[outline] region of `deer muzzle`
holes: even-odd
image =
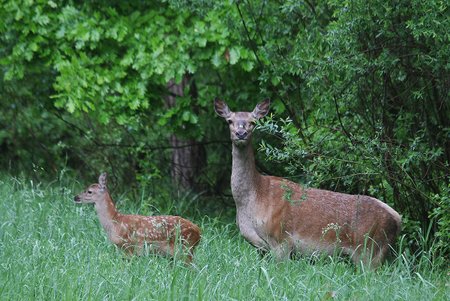
[[[237,138],[242,140],[247,138],[248,132],[244,130],[240,130],[236,131],[236,136]]]

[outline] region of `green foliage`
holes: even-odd
[[[450,183],[447,187],[443,188],[441,195],[435,195],[433,199],[434,204],[434,208],[431,216],[438,225],[438,232],[437,230],[436,235],[438,242],[438,247],[443,249],[443,254],[450,254],[450,199]]]
[[[3,100],[2,141],[5,154],[2,161],[3,168],[24,169],[22,162],[31,162],[51,173],[66,164],[91,178],[95,177],[99,170],[111,170],[122,179],[138,179],[144,182],[169,172],[170,150],[169,137],[173,134],[202,143],[215,133],[210,125],[211,102],[224,88],[223,80],[227,80],[227,88],[241,83],[232,75],[247,73],[253,69],[255,58],[250,51],[239,44],[237,33],[230,32],[224,22],[228,11],[212,11],[200,18],[163,1],[104,4],[102,1],[89,3],[59,2],[25,2],[20,5],[15,1],[4,1],[0,14],[3,21],[0,29],[2,78],[0,93]],[[192,85],[186,88],[185,95],[169,106],[165,99],[169,93],[166,88],[170,79],[179,83],[186,74],[190,75]],[[246,99],[250,91],[256,89],[250,85],[248,90],[233,92],[240,100]],[[47,117],[29,119],[27,111],[34,112],[35,118],[42,111]],[[15,129],[7,127],[8,121],[16,119]],[[29,128],[37,129],[38,135],[27,135]],[[55,166],[48,166],[49,158],[55,158]],[[48,131],[38,130],[45,126],[49,127]],[[28,154],[27,149],[34,149],[33,154]],[[39,145],[45,145],[45,149],[40,149]],[[211,174],[201,176],[211,178]],[[56,131],[48,132],[57,127]]]
[[[229,32],[222,21],[223,12],[213,10],[203,18],[195,17],[180,9],[174,10],[166,2],[118,4],[104,7],[101,3],[83,4],[56,4],[28,2],[21,6],[12,1],[6,1],[3,17],[3,41],[10,44],[13,48],[2,60],[2,65],[9,66],[4,75],[5,80],[22,79],[38,61],[54,71],[54,76],[51,80],[54,91],[50,96],[54,99],[56,108],[64,108],[71,113],[90,112],[100,123],[107,124],[113,119],[119,124],[132,123],[137,112],[150,110],[157,115],[163,93],[159,90],[172,79],[179,83],[186,73],[195,74],[204,68],[219,68],[229,64],[234,65],[239,62],[244,70],[250,71],[254,58],[248,50],[235,43],[236,35]],[[177,107],[174,112],[168,112],[160,117],[160,123],[166,124],[172,115],[180,112],[181,108]],[[196,124],[198,117],[183,115],[183,124]],[[208,104],[203,98],[199,103],[202,107]],[[192,114],[189,109],[185,114]],[[11,41],[13,33],[16,37]],[[188,100],[188,106],[193,104]]]

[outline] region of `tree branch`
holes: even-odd
[[[261,68],[263,67],[263,65],[259,58],[259,57],[255,48],[255,42],[251,39],[249,30],[245,21],[241,10],[239,5],[239,1],[236,1],[236,6],[241,19],[241,21],[244,27],[248,41],[249,41],[250,45],[255,56],[257,61]]]

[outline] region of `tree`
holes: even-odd
[[[199,114],[210,111],[211,101],[223,87],[219,73],[226,68],[229,73],[252,71],[254,59],[250,52],[237,45],[237,34],[231,34],[223,23],[224,11],[212,12],[206,16],[199,17],[160,1],[132,3],[114,3],[99,1],[88,3],[65,2],[61,3],[49,2],[43,3],[28,2],[20,5],[14,1],[3,1],[1,15],[4,21],[1,29],[3,74],[5,89],[1,92],[6,95],[8,89],[12,91],[11,104],[19,97],[19,87],[30,97],[27,107],[44,102],[49,113],[66,123],[71,142],[54,151],[59,156],[70,154],[70,158],[76,157],[84,164],[76,164],[77,168],[90,166],[89,162],[109,161],[109,168],[122,164],[118,177],[130,178],[130,171],[135,171],[141,180],[157,177],[165,170],[167,160],[173,159],[171,166],[181,166],[192,160],[190,153],[197,149],[195,158],[202,158],[202,144],[211,131],[207,128],[209,114]],[[175,180],[186,179],[181,185],[193,188],[193,176],[205,159],[199,159],[198,167],[177,169],[171,173]],[[190,74],[190,80],[200,82],[205,86],[196,93],[183,91],[187,86],[183,84],[186,74]],[[177,100],[168,101],[172,96],[168,84],[180,85]],[[45,93],[33,99],[39,83],[44,83]],[[57,143],[62,139],[68,142],[69,138],[56,135],[53,139]],[[161,146],[161,141],[169,141],[171,142]],[[167,154],[166,150],[173,150],[173,155]],[[77,142],[77,135],[84,137]],[[81,146],[74,149],[73,144]]]

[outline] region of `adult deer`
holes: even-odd
[[[330,254],[339,249],[350,256],[354,263],[362,262],[376,268],[383,262],[390,247],[395,241],[401,229],[401,219],[399,214],[386,204],[372,197],[361,195],[352,195],[305,187],[280,177],[262,175],[256,169],[251,139],[256,120],[265,116],[269,110],[270,101],[266,100],[258,104],[252,112],[232,112],[224,101],[216,99],[214,104],[216,113],[228,121],[232,143],[232,165],[231,188],[237,211],[236,219],[240,232],[248,242],[260,250],[270,251],[279,259],[287,258],[293,253],[311,253],[318,251]]]
[[[99,176],[99,183],[90,185],[86,190],[75,197],[74,200],[77,203],[94,203],[99,219],[111,242],[123,249],[130,255],[135,254],[141,255],[146,250],[156,253],[173,257],[176,253],[178,245],[181,247],[181,252],[187,263],[191,263],[194,250],[200,240],[201,232],[198,226],[189,221],[178,216],[156,216],[126,215],[118,212],[107,188],[107,175],[104,173]]]

